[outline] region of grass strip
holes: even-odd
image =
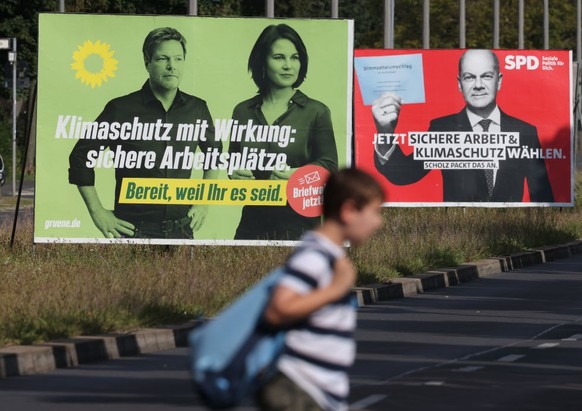
[[[292,249],[285,247],[167,246],[75,244],[38,244],[32,247],[32,222],[29,216],[20,220],[14,248],[10,249],[11,221],[0,223],[0,345],[38,343],[69,336],[128,331],[141,327],[183,322],[201,315],[211,316],[231,301],[275,266],[282,263]],[[393,278],[488,257],[506,255],[544,245],[562,244],[582,237],[582,209],[578,200],[574,208],[388,208],[383,210],[385,225],[364,247],[348,250],[358,269],[360,284],[384,282]],[[582,185],[582,177],[578,175],[576,181],[578,194]]]

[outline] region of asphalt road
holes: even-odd
[[[0,225],[5,224],[11,229],[13,225],[15,212],[14,207],[0,207]],[[23,187],[21,199],[34,199],[34,181],[25,181],[23,183]],[[0,193],[1,197],[12,197],[12,182],[11,178],[9,182],[8,179],[5,184],[0,187]],[[18,220],[20,222],[25,218],[32,219],[32,207],[21,207],[19,211]],[[19,182],[16,183],[16,194],[18,194]]]
[[[23,188],[22,195],[32,197],[34,193],[34,181],[25,180],[23,183]],[[4,185],[0,187],[1,196],[12,196],[12,182],[11,177],[6,180]],[[19,181],[16,181],[16,185],[15,190],[17,196],[19,187]]]
[[[358,357],[351,374],[351,410],[422,410],[569,411],[582,411],[582,255],[568,259],[531,267],[420,295],[364,307],[359,311]],[[188,378],[188,354],[185,348],[60,370],[44,375],[15,377],[0,381],[0,410],[37,411],[108,410],[112,411],[177,410],[203,410],[192,391]],[[255,410],[251,405],[237,410]]]

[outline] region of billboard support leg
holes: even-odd
[[[21,197],[22,195],[23,184],[29,144],[30,138],[30,133],[27,133],[25,144],[25,148],[22,157],[22,162],[18,193],[17,198],[13,222],[13,226],[10,243],[10,249],[12,249],[14,242],[16,230],[19,211]],[[36,87],[35,85],[34,99],[36,100]],[[15,168],[13,165],[13,171]]]

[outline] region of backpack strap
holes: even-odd
[[[287,260],[288,261],[295,255],[303,251],[308,248],[312,251],[318,252],[328,260],[330,270],[333,274],[334,265],[338,258],[328,250],[323,247],[319,244],[315,242],[309,241],[311,242],[304,242],[293,251],[290,255]],[[350,289],[344,296],[339,298],[335,303],[338,304],[351,304],[353,307],[358,308],[358,303],[357,296]],[[286,261],[284,268],[287,273],[294,271],[294,270],[290,268]],[[315,288],[317,284],[313,284],[311,288]],[[308,278],[311,280],[311,277]]]
[[[308,249],[319,253],[327,259],[329,266],[332,270],[336,260],[337,260],[337,257],[327,250],[318,244],[313,242],[309,242],[307,243],[303,243],[296,248],[294,250],[289,256],[286,261],[284,265],[285,269],[289,269],[288,262],[290,260],[296,255]]]
[[[284,272],[297,277],[309,285],[313,289],[317,287],[317,283],[315,279],[301,272],[294,269],[289,266],[289,261],[293,259],[297,255],[307,250],[310,252],[315,252],[324,257],[328,264],[329,269],[333,274],[334,265],[337,259],[337,257],[328,250],[315,242],[311,241],[300,244],[292,253],[291,253],[284,265]]]

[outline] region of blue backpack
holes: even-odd
[[[284,272],[284,267],[274,270],[213,319],[194,329],[189,336],[189,343],[192,359],[192,377],[195,389],[206,405],[214,409],[230,408],[238,405],[250,396],[267,381],[271,378],[276,370],[276,362],[283,349],[285,333],[282,329],[269,329],[262,321],[263,313],[270,299],[273,290]]]
[[[212,320],[194,329],[189,336],[189,344],[191,352],[191,369],[194,388],[208,407],[215,409],[223,409],[237,406],[250,397],[274,375],[277,369],[277,361],[284,349],[285,329],[270,329],[262,320],[264,311],[271,298],[272,292],[285,272],[285,266],[273,270],[262,280],[251,288]],[[327,251],[312,244],[310,248],[324,255],[332,267],[336,258]],[[293,252],[301,252],[308,244],[304,243]]]

